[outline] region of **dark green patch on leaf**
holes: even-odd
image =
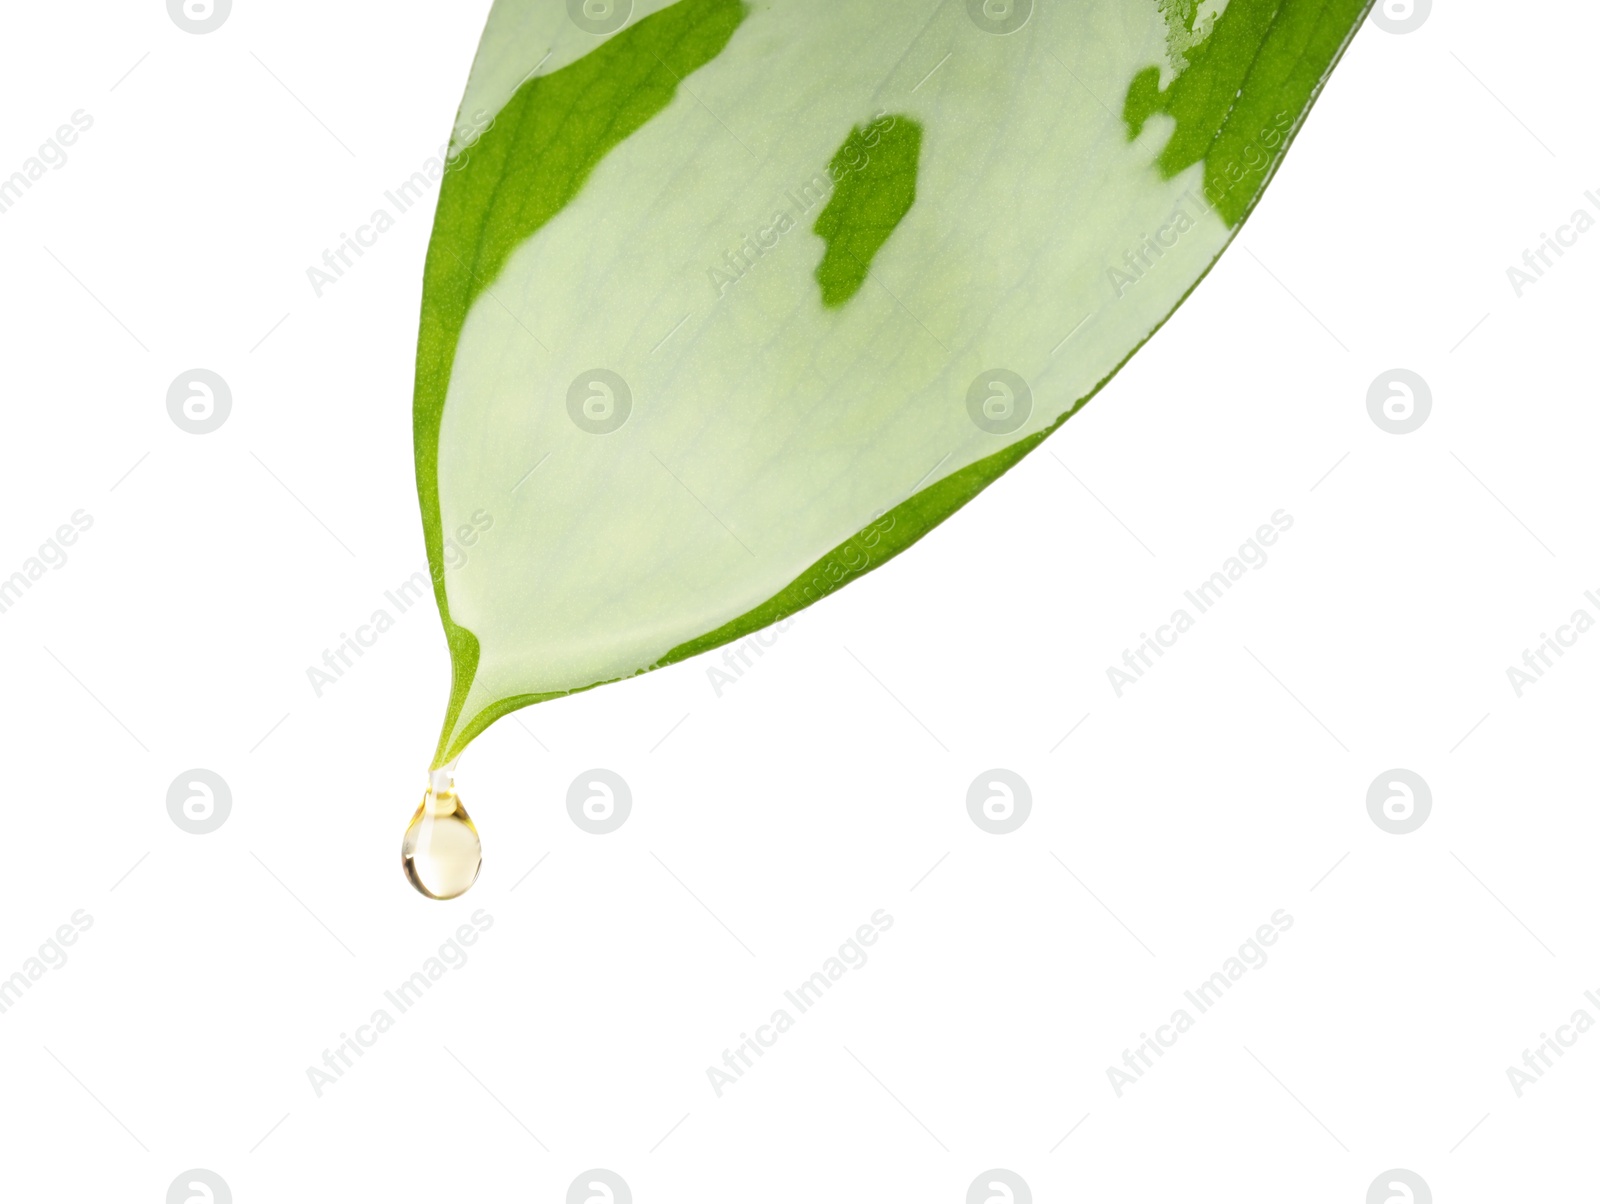
[[[816,274],[825,307],[836,308],[848,302],[862,288],[873,260],[915,202],[923,130],[921,125],[902,114],[878,120],[867,128],[854,127],[828,168],[837,190],[812,229],[828,244]]]
[[[1204,163],[1206,197],[1230,227],[1239,225],[1264,189],[1300,119],[1371,4],[1371,0],[1231,0],[1207,38],[1186,51],[1188,65],[1163,92],[1159,87],[1160,70],[1153,66],[1137,74],[1128,89],[1123,112],[1131,140],[1138,137],[1151,115],[1165,112],[1176,120],[1176,128],[1156,163],[1168,179],[1196,163]]]

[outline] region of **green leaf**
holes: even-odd
[[[658,667],[740,638],[832,593],[911,546],[1039,444],[1099,390],[1198,284],[1256,202],[1371,0],[1092,0],[1038,7],[1021,27],[995,29],[977,6],[886,0],[869,5],[789,5],[760,0],[635,0],[632,22],[603,37],[569,19],[566,0],[496,0],[472,73],[442,186],[425,279],[414,416],[418,490],[435,590],[452,653],[454,681],[435,764],[447,763],[495,719],[518,708]]]

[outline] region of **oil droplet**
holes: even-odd
[[[481,842],[475,827],[454,789],[453,764],[431,771],[429,788],[405,832],[402,848],[402,864],[407,879],[422,894],[432,899],[449,900],[464,894],[475,882],[481,867]]]

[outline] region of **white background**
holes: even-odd
[[[1517,698],[1505,670],[1600,587],[1592,517],[1597,231],[1517,299],[1505,270],[1600,190],[1590,81],[1600,17],[1585,4],[1442,3],[1414,34],[1361,30],[1258,212],[1194,297],[1102,395],[1042,449],[904,557],[804,613],[739,682],[716,696],[704,659],[523,713],[476,741],[456,776],[487,847],[480,883],[456,904],[425,902],[402,881],[396,858],[447,699],[448,656],[431,603],[406,614],[340,683],[315,697],[305,671],[424,563],[411,460],[410,382],[430,198],[319,300],[304,273],[446,139],[489,2],[376,4],[241,0],[217,33],[185,34],[157,1],[8,5],[0,45],[0,175],[8,175],[79,108],[95,125],[0,222],[6,397],[0,576],[10,575],[77,509],[95,524],[0,622],[7,789],[0,978],[15,971],[79,908],[94,923],[0,1021],[0,1198],[159,1202],[184,1168],[211,1168],[239,1200],[560,1200],[584,1168],[610,1167],[645,1201],[961,1200],[981,1170],[1010,1167],[1044,1200],[1360,1201],[1385,1168],[1412,1168],[1443,1202],[1588,1198],[1600,1035],[1587,1036],[1519,1099],[1505,1073],[1600,987],[1593,909],[1596,634]],[[1105,671],[1280,507],[1294,528],[1141,682],[1116,698]],[[1295,921],[1270,954],[1120,1099],[1105,1073],[1280,907]],[[844,979],[720,1099],[705,1073],[881,907],[895,924]],[[494,927],[320,1099],[306,1073],[479,908]],[[631,783],[633,814],[612,836],[580,832],[565,812],[568,783],[598,765]],[[227,378],[234,411],[214,435],[185,434],[166,415],[168,383],[198,365]],[[1427,378],[1435,408],[1416,434],[1392,436],[1367,416],[1368,384],[1397,365]],[[1368,819],[1367,786],[1395,766],[1427,779],[1434,811],[1419,832],[1394,837]],[[194,766],[225,777],[234,807],[220,831],[194,837],[167,818],[168,784]],[[1030,782],[1034,810],[1014,834],[990,836],[967,817],[968,784],[994,766]]]

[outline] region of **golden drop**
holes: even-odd
[[[453,899],[465,893],[474,883],[481,868],[481,842],[473,822],[455,792],[452,775],[453,765],[431,771],[429,788],[405,832],[402,848],[402,864],[407,879],[422,895],[439,900]]]

